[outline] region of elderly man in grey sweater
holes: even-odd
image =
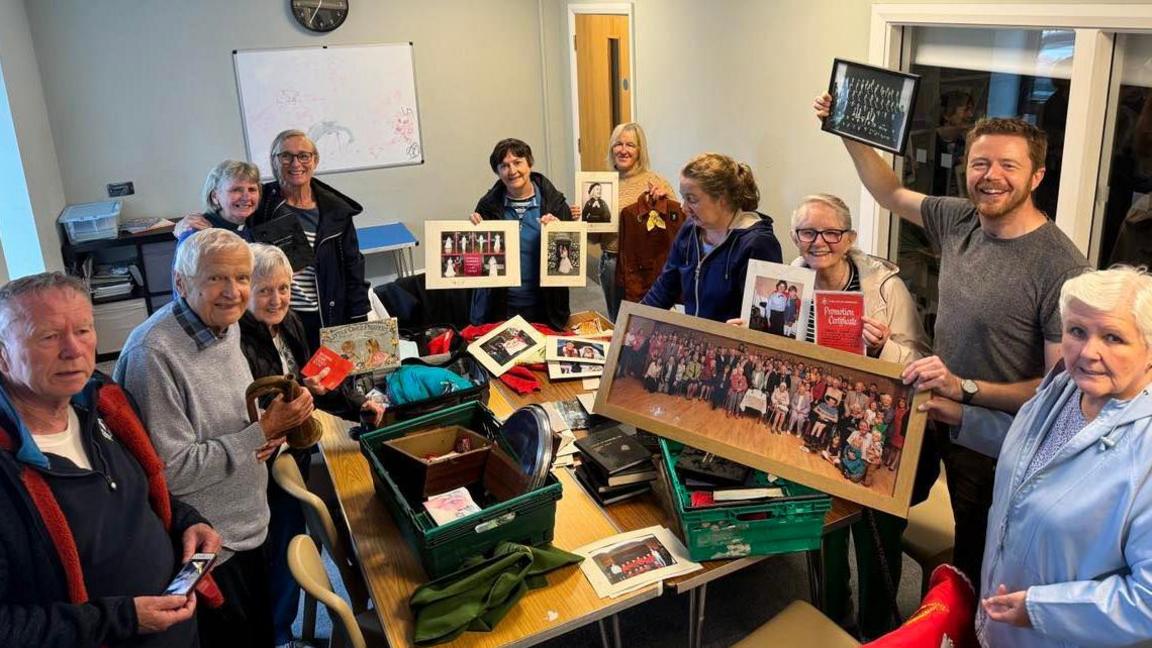
[[[196,507],[221,535],[224,547],[213,573],[226,599],[224,607],[212,611],[203,606],[198,612],[202,646],[273,646],[266,561],[263,551],[269,517],[266,495],[268,472],[264,463],[280,445],[286,432],[306,420],[313,410],[312,397],[306,389],[292,402],[276,398],[254,424],[247,419],[244,392],[253,379],[240,346],[239,322],[248,302],[253,257],[244,239],[224,229],[207,229],[188,238],[178,249],[174,271],[178,298],[155,313],[131,333],[115,369],[115,377],[135,398],[157,451],[166,466],[166,476],[173,495]]]

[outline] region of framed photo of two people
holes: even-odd
[[[834,63],[827,92],[832,98],[829,116],[824,119],[823,130],[899,155],[903,153],[909,136],[911,117],[914,108],[920,80],[919,76],[836,58]]]
[[[906,518],[927,416],[916,409],[929,395],[901,382],[901,365],[770,334],[627,302],[623,303],[594,406],[595,412],[699,449],[863,505]]]

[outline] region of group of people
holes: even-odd
[[[95,371],[95,327],[86,286],[58,272],[25,277],[0,288],[0,474],[6,485],[0,504],[0,644],[13,646],[134,645],[272,645],[286,642],[298,598],[283,562],[286,539],[303,529],[300,511],[269,481],[267,464],[281,454],[285,435],[320,407],[343,416],[379,421],[381,407],[345,385],[330,393],[311,378],[295,399],[274,398],[255,421],[248,420],[243,391],[254,378],[298,372],[318,346],[320,327],[362,321],[369,317],[368,286],[352,220],[362,207],[349,197],[313,177],[320,154],[304,132],[284,131],[271,146],[272,182],[261,185],[258,167],[226,160],[206,180],[204,214],[183,219],[173,275],[177,297],[133,331],[110,378]],[[904,383],[933,396],[921,407],[935,423],[956,519],[955,561],[982,597],[975,624],[983,645],[1127,645],[1152,638],[1152,445],[1146,441],[1152,418],[1152,276],[1130,267],[1087,273],[1087,260],[1031,199],[1044,173],[1045,133],[1020,119],[987,119],[966,134],[966,199],[929,197],[907,189],[876,151],[855,141],[843,141],[867,190],[892,213],[922,226],[941,255],[940,304],[931,345],[896,265],[858,250],[851,215],[843,200],[825,193],[804,197],[792,214],[789,236],[801,254],[792,263],[815,270],[817,290],[859,291],[864,295],[863,342],[867,355],[904,364]],[[825,371],[658,333],[625,341],[621,369],[645,380],[649,388],[708,401],[739,415],[749,390],[761,387],[769,429],[796,435],[855,481],[899,464],[900,413],[909,403]],[[773,221],[759,210],[760,192],[749,165],[708,152],[685,163],[678,182],[685,221],[642,303],[665,309],[681,303],[687,315],[738,324],[749,260],[783,261]],[[561,329],[569,316],[568,289],[539,286],[540,225],[582,215],[533,165],[532,149],[520,139],[499,141],[488,160],[498,179],[477,203],[471,218],[519,221],[522,285],[474,291],[471,317],[476,323],[499,322],[516,315]],[[857,551],[860,635],[875,637],[893,626],[891,583],[899,583],[901,518],[867,510],[861,522],[825,538],[828,611],[848,617],[847,541],[852,537]],[[673,188],[650,169],[643,130],[628,123],[613,131],[609,159],[620,175],[618,202],[625,208],[643,194],[664,199]],[[211,575],[191,596],[158,596],[183,561],[198,551],[218,554]],[[601,286],[613,320],[619,307],[614,235],[594,236],[602,247]],[[926,451],[919,472],[931,476],[938,455]],[[821,96],[813,108],[820,119],[828,117],[829,97]],[[306,471],[310,453],[296,450],[289,458]]]

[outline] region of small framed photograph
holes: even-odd
[[[823,121],[823,130],[899,155],[905,150],[920,80],[920,76],[836,58],[834,62],[828,89],[832,102],[829,116]]]
[[[584,287],[587,283],[586,269],[587,253],[587,225],[581,222],[555,221],[542,227],[540,258],[540,285],[546,287]]]
[[[842,498],[906,518],[927,416],[917,408],[930,397],[901,381],[902,365],[646,306],[624,302],[594,407],[597,413],[736,462],[759,469]],[[635,344],[621,343],[629,335]]]
[[[546,360],[551,361],[579,362],[589,364],[604,364],[607,356],[610,344],[609,340],[577,337],[560,336],[546,337]]]
[[[400,366],[398,325],[395,318],[321,328],[320,335],[321,344],[345,359],[353,363],[352,375],[391,370]]]
[[[810,307],[812,303],[815,283],[815,270],[754,259],[749,261],[742,300],[741,317],[748,328],[802,341],[806,340]]]
[[[603,374],[606,367],[602,364],[594,364],[571,361],[550,361],[547,363],[549,378],[552,380],[559,380],[581,378],[600,378]]]
[[[495,376],[500,376],[513,366],[542,350],[546,338],[520,316],[516,316],[504,324],[472,342],[468,347],[468,351],[487,369]]]
[[[424,238],[426,285],[427,289],[445,289],[519,286],[521,282],[519,223],[514,221],[485,220],[474,226],[468,221],[426,221]]]
[[[587,223],[589,233],[617,233],[619,209],[618,200],[619,174],[615,172],[577,172],[576,185],[578,203],[581,207],[581,221]]]

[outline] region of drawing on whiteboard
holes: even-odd
[[[285,129],[302,129],[316,143],[320,157],[317,173],[422,163],[423,157],[411,43],[396,44],[316,47],[237,51],[234,60],[249,159],[265,167],[269,158],[269,147],[276,134]]]

